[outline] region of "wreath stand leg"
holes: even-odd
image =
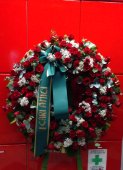
[[[41,170],[47,170],[48,168],[48,163],[49,157],[49,153],[46,153],[44,156],[43,163],[42,161],[42,166]]]
[[[79,149],[76,156],[77,160],[77,170],[83,170],[82,165],[81,152]]]
[[[77,170],[83,170],[82,165],[81,152],[80,150],[79,150],[76,155],[77,163]],[[47,170],[48,166],[49,154],[50,153],[46,153],[44,156],[43,163],[42,161],[42,166],[41,170]]]

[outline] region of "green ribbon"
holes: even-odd
[[[51,93],[51,84],[52,86],[53,95],[54,115],[56,119],[64,119],[68,118],[68,100],[67,96],[66,79],[65,75],[66,69],[62,64],[57,62],[58,61],[52,62],[50,62],[47,58],[47,57],[49,53],[53,53],[53,50],[58,51],[60,50],[60,48],[56,46],[54,46],[49,48],[45,51],[41,51],[41,55],[40,60],[41,63],[46,63],[44,67],[44,71],[42,74],[40,83],[39,87],[37,105],[36,122],[35,135],[35,139],[34,150],[35,156],[38,156],[44,153],[48,143],[49,137],[49,133],[50,115],[50,111]]]

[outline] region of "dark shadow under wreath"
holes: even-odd
[[[113,74],[108,66],[110,59],[108,58],[104,58],[98,51],[96,45],[89,41],[84,39],[79,43],[75,41],[73,35],[58,36],[54,33],[49,41],[46,40],[36,45],[34,49],[28,51],[19,63],[15,64],[11,73],[7,78],[9,82],[7,86],[9,89],[9,95],[7,99],[7,107],[9,110],[8,117],[11,123],[16,123],[20,130],[25,136],[30,138],[34,145],[34,141],[37,148],[35,152],[36,155],[40,155],[49,150],[53,150],[62,152],[63,150],[68,153],[74,153],[81,148],[85,148],[88,142],[98,140],[104,133],[112,120],[114,115],[112,105],[117,103],[118,99],[117,95],[120,93],[119,82],[116,76]],[[49,91],[42,91],[41,87],[46,85],[42,84],[44,80],[48,81],[48,85]],[[41,112],[40,103],[46,108],[49,102],[48,110]],[[57,90],[57,95],[54,94],[54,89]],[[64,78],[62,82],[60,82],[60,77]],[[60,104],[56,105],[59,100]],[[39,138],[36,142],[34,139]],[[37,141],[41,139],[41,143]],[[36,114],[39,115],[36,119]],[[54,80],[55,85],[52,84]],[[65,89],[62,89],[63,85]],[[58,77],[56,78],[57,73]],[[37,124],[35,129],[36,122]]]

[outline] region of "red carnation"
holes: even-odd
[[[34,47],[34,51],[36,52],[40,52],[41,51],[41,47],[37,45],[37,46]]]
[[[75,60],[73,63],[73,67],[76,68],[79,66],[79,62],[81,62],[79,60]]]
[[[42,73],[44,70],[44,68],[42,64],[38,64],[35,69],[37,71],[35,72]]]
[[[74,35],[71,34],[68,36],[69,40],[73,40],[74,39]]]
[[[55,148],[55,147],[53,143],[50,143],[48,146],[49,151],[50,150],[54,150]]]
[[[74,122],[78,121],[77,120],[75,117],[75,115],[71,114],[69,117],[70,120]]]
[[[73,138],[72,139],[76,137],[76,131],[72,130],[71,129],[69,136],[71,137],[69,138]]]
[[[67,45],[66,41],[62,40],[59,44],[59,46],[64,48],[64,47],[68,46]]]
[[[91,69],[91,66],[88,64],[90,63],[84,62],[84,70],[87,71]]]
[[[16,91],[13,92],[10,96],[10,97],[12,100],[16,100],[21,96],[20,92],[16,90]]]
[[[71,62],[71,58],[67,57],[64,59],[64,63],[70,63]]]
[[[26,61],[22,63],[22,66],[26,68],[30,67],[31,66],[31,62],[30,61]]]
[[[103,70],[102,69],[100,65],[96,63],[95,62],[94,67],[95,69],[99,71]]]
[[[101,62],[102,61],[101,56],[97,54],[96,56],[95,54],[95,58],[97,62]]]
[[[21,90],[21,93],[24,94],[28,92],[28,88],[27,87],[23,87]]]
[[[31,87],[35,87],[36,85],[36,83],[32,81],[30,81],[29,84]]]
[[[91,79],[88,77],[82,79],[82,83],[86,86],[90,84],[91,83]]]
[[[18,81],[19,81],[17,78],[15,81],[14,79],[13,86],[15,88],[19,87]]]
[[[58,60],[60,60],[62,58],[62,54],[60,52],[56,52],[55,54],[55,58]]]
[[[28,72],[24,74],[25,79],[30,79],[33,73],[32,72]]]
[[[76,133],[77,137],[80,138],[85,137],[85,132],[82,130],[77,130]]]
[[[88,128],[88,123],[89,122],[85,121],[83,122],[82,123],[82,127],[87,128]]]
[[[30,99],[33,97],[34,97],[34,93],[32,92],[28,92],[26,95],[27,98]]]
[[[84,53],[88,54],[92,53],[91,52],[90,48],[86,47],[83,49]]]

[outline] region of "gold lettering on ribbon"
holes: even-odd
[[[46,128],[46,114],[47,110],[46,109],[48,93],[47,87],[40,87],[39,92],[38,108],[38,113],[39,127],[40,130],[45,130]]]

